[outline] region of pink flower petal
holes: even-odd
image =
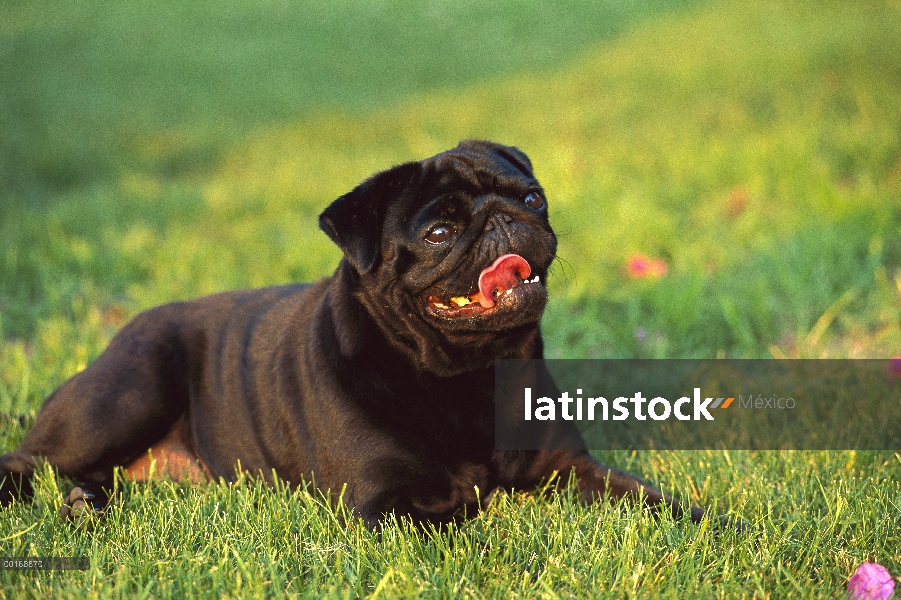
[[[628,273],[632,277],[642,277],[646,275],[649,264],[648,258],[638,255],[630,258],[627,264]]]
[[[860,565],[848,582],[848,590],[855,600],[885,600],[893,594],[895,587],[895,583],[887,569],[880,564],[867,562]]]
[[[631,256],[627,262],[627,272],[630,277],[635,278],[658,278],[667,274],[668,270],[668,266],[666,262],[661,259],[652,258],[639,254]]]

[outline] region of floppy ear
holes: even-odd
[[[419,172],[421,167],[419,163],[411,162],[393,168],[370,177],[350,192],[338,198],[319,215],[319,227],[340,247],[350,264],[361,274],[371,271],[376,265],[381,249],[381,237],[383,225],[389,203],[403,192],[411,181]]]

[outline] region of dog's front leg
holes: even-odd
[[[605,495],[615,499],[624,497],[637,500],[639,496],[644,505],[655,511],[668,511],[675,518],[682,518],[687,508],[692,522],[699,523],[705,512],[702,508],[694,505],[687,506],[683,503],[663,493],[658,489],[643,482],[628,473],[602,465],[585,452],[573,457],[571,469],[575,471],[582,497],[585,501],[592,501]]]
[[[657,489],[622,471],[608,467],[597,462],[586,451],[556,450],[502,452],[502,473],[506,471],[506,479],[519,490],[527,486],[534,487],[557,475],[559,483],[565,484],[569,474],[574,472],[583,502],[592,502],[606,497],[613,500],[624,498],[633,502],[639,502],[656,512],[666,511],[676,518],[681,518],[687,511],[694,523],[700,522],[704,515],[704,510],[694,505],[688,507]]]

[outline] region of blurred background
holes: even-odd
[[[0,14],[0,408],[17,412],[35,407],[59,383],[92,360],[131,315],[156,304],[236,288],[315,279],[332,273],[341,254],[317,228],[316,216],[328,203],[370,174],[399,162],[422,159],[473,136],[517,146],[529,155],[546,190],[560,246],[550,279],[551,303],[543,323],[550,357],[877,357],[901,354],[901,6],[898,0],[759,2],[733,0],[516,2],[203,0],[154,2],[3,0]]]

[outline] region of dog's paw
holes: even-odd
[[[17,490],[14,484],[12,474],[0,467],[0,506],[5,506],[18,496]]]
[[[732,532],[739,535],[753,535],[754,531],[753,527],[748,523],[736,517],[735,516],[718,516],[713,522],[714,530],[720,533]]]
[[[0,466],[0,506],[5,506],[11,503],[14,499],[27,498],[31,496],[33,492],[31,483],[29,477],[14,471],[8,471]]]
[[[101,499],[102,493],[98,494],[95,490],[86,486],[78,486],[73,488],[65,499],[60,510],[60,515],[64,518],[71,520],[77,523],[91,517],[100,517],[104,514],[102,508],[95,508],[98,506],[102,507],[105,503]]]
[[[709,515],[711,529],[718,534],[726,532],[733,532],[737,534],[746,534],[752,531],[751,526],[740,519],[730,515],[725,515],[719,516]],[[692,506],[690,512],[692,522],[698,524],[708,515],[707,511],[696,506]]]

